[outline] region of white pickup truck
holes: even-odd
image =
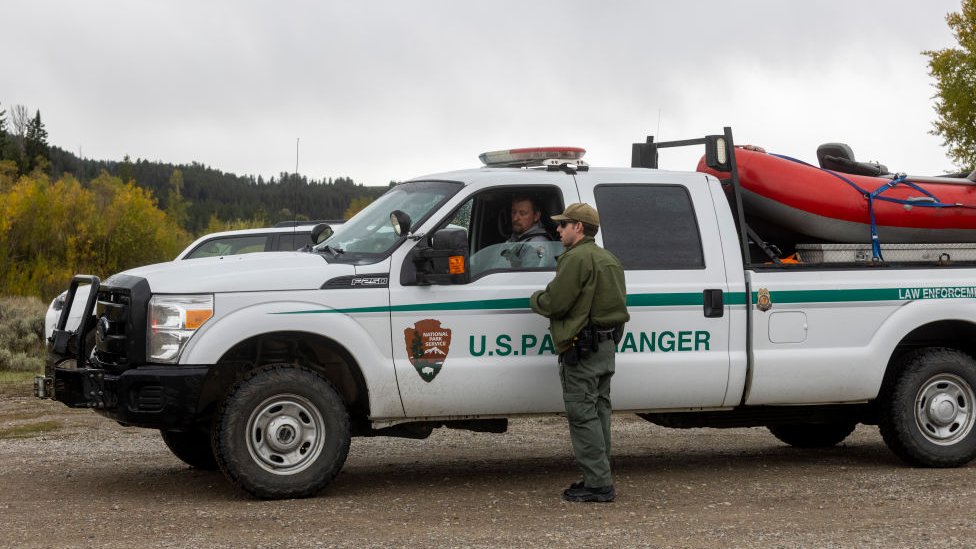
[[[260,498],[311,496],[329,484],[344,464],[351,437],[382,435],[424,438],[437,426],[502,433],[509,417],[563,412],[556,357],[545,319],[529,310],[528,296],[552,279],[560,242],[533,243],[540,264],[525,269],[508,262],[509,207],[513,196],[532,197],[549,216],[576,201],[596,205],[603,223],[597,241],[618,256],[625,268],[631,320],[619,345],[612,396],[615,412],[634,412],[655,423],[675,427],[767,426],[777,438],[799,447],[829,446],[844,440],[858,423],[877,424],[889,448],[910,464],[939,467],[964,465],[976,455],[976,360],[976,264],[769,263],[754,253],[736,177],[725,184],[708,174],[640,168],[590,168],[576,158],[580,150],[543,148],[484,155],[490,166],[417,178],[394,187],[311,252],[256,253],[146,266],[107,278],[77,276],[68,292],[68,311],[78,285],[93,285],[79,330],[55,329],[46,375],[37,379],[35,394],[75,407],[88,407],[123,424],[158,429],[174,454],[195,467],[219,467],[230,481]],[[735,173],[731,130],[723,134],[674,144],[705,144],[709,167]],[[635,144],[635,165],[649,165],[641,159],[669,144]]]

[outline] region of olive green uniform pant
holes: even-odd
[[[577,463],[582,471],[584,484],[592,489],[613,485],[609,461],[611,446],[610,422],[611,416],[610,382],[615,366],[615,349],[612,341],[600,342],[598,350],[585,359],[580,359],[577,365],[569,366],[560,362],[560,376],[572,445]]]

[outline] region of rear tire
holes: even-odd
[[[929,348],[913,352],[902,358],[881,399],[879,428],[885,442],[896,455],[911,465],[930,467],[954,467],[964,465],[976,457],[976,391],[976,360],[967,354],[954,349],[940,348]]]
[[[165,444],[176,457],[192,467],[203,470],[218,470],[218,465],[213,452],[209,433],[198,431],[175,431],[159,430]]]
[[[348,414],[343,401],[331,383],[315,372],[305,368],[276,364],[256,369],[235,385],[219,409],[213,433],[213,444],[219,467],[232,483],[260,498],[275,499],[310,497],[317,493],[331,482],[344,464],[350,444],[350,428]]]
[[[849,436],[854,430],[857,424],[856,422],[844,422],[840,423],[827,423],[823,424],[805,423],[777,425],[769,426],[769,431],[779,440],[794,447],[801,448],[824,448],[837,445]]]

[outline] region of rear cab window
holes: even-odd
[[[626,270],[680,270],[705,269],[705,264],[700,232],[691,198],[686,188],[678,185],[619,185],[608,184],[598,186],[594,191],[601,222],[600,232],[603,239],[604,247],[616,255]]]

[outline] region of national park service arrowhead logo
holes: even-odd
[[[413,327],[404,330],[407,355],[411,363],[425,382],[431,382],[438,374],[446,359],[449,351],[451,339],[451,329],[442,327],[440,321],[431,319],[425,319],[415,323]]]

